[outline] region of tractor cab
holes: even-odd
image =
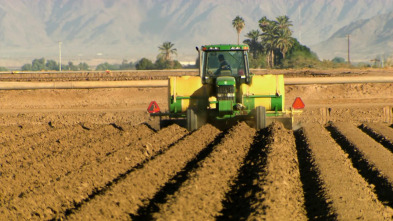
[[[238,85],[244,83],[250,83],[250,76],[248,64],[248,45],[207,45],[202,47],[202,51],[199,51],[200,59],[200,74],[203,84],[220,84],[220,77],[225,76],[227,80],[228,77],[233,78]]]

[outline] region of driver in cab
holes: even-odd
[[[219,63],[220,61],[219,67],[215,72],[214,74],[217,76],[220,75],[222,70],[227,70],[231,71],[231,67],[230,66],[225,59],[223,54],[219,54],[218,57]]]

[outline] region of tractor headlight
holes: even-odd
[[[219,98],[223,98],[226,97],[231,98],[235,97],[235,94],[233,93],[228,93],[224,94],[217,94],[218,99]]]

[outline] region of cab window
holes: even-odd
[[[229,64],[232,76],[239,76],[244,75],[245,71],[244,58],[244,52],[242,51],[209,51],[211,52],[206,52],[206,69],[205,74],[210,75],[214,75],[220,67],[220,63],[219,56],[223,56],[225,61]]]

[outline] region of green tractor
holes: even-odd
[[[286,110],[284,104],[285,99],[284,80],[283,75],[254,75],[249,72],[248,53],[249,47],[246,45],[205,45],[197,49],[199,56],[199,76],[179,76],[169,77],[168,90],[168,103],[169,113],[164,113],[153,111],[152,116],[169,116],[171,119],[176,118],[186,119],[187,130],[192,131],[197,129],[207,122],[217,126],[226,127],[230,126],[238,121],[246,121],[258,130],[263,128],[275,121],[282,122],[286,128],[292,129],[293,117],[294,109]],[[297,109],[305,106],[300,99],[301,105],[297,105]]]

